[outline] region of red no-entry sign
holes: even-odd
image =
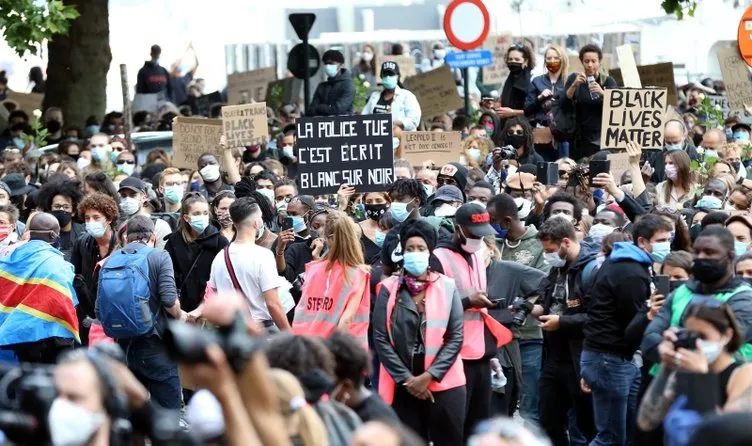
[[[490,27],[490,17],[487,9],[481,0],[453,0],[448,6],[444,16],[443,27],[446,35],[451,45],[459,49],[469,51],[481,46],[488,35]]]

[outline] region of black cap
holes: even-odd
[[[325,52],[322,57],[322,62],[330,61],[342,64],[344,64],[345,60],[343,55],[339,50],[330,49]]]
[[[735,132],[740,129],[746,130],[748,133],[752,133],[752,128],[749,124],[743,123],[737,123],[731,127],[732,132]]]
[[[461,206],[457,211],[455,215],[455,222],[464,227],[473,235],[480,238],[485,236],[494,234],[495,232],[493,228],[490,224],[490,216],[485,207],[475,203],[469,203]]]
[[[400,75],[399,65],[393,61],[386,61],[382,63],[380,73],[380,77],[383,77],[393,75]]]
[[[133,191],[141,193],[146,193],[146,187],[144,183],[139,179],[135,177],[128,177],[120,182],[119,191],[125,189],[133,190]]]
[[[33,187],[28,185],[25,180],[23,174],[19,173],[11,173],[2,178],[2,182],[5,183],[10,190],[10,196],[13,197],[20,196],[28,193],[33,190]]]
[[[444,185],[438,188],[431,201],[432,204],[437,201],[441,201],[449,203],[456,202],[464,203],[465,200],[462,191],[457,187],[453,185]]]

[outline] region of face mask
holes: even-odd
[[[362,55],[362,57],[363,61],[368,63],[369,62],[373,59],[373,53],[368,52],[364,52]]]
[[[210,164],[201,169],[199,172],[201,176],[204,180],[206,182],[212,183],[218,180],[220,176],[220,169],[218,165],[214,164]]]
[[[442,49],[434,49],[433,51],[433,55],[435,59],[444,59],[446,56],[446,50]]]
[[[58,221],[61,228],[62,228],[66,226],[70,223],[72,218],[72,214],[70,212],[62,210],[54,210],[56,211],[52,211],[52,213]]]
[[[500,239],[505,239],[507,235],[508,231],[507,229],[503,229],[499,224],[492,223],[491,225],[494,230],[496,233],[496,237]]]
[[[106,232],[104,224],[100,222],[90,222],[85,224],[86,229],[89,234],[95,238],[101,238]]]
[[[98,413],[94,413],[66,399],[58,397],[52,403],[48,416],[48,422],[51,440],[53,446],[84,446],[89,440],[102,425],[105,420],[104,414]]]
[[[383,216],[387,209],[387,204],[365,204],[365,214],[367,218],[377,221]]]
[[[523,135],[508,135],[507,138],[507,143],[516,149],[522,148],[526,144],[527,138]]]
[[[546,62],[546,68],[550,73],[554,73],[558,72],[561,67],[561,61],[553,61],[549,62]]]
[[[289,158],[293,158],[294,156],[293,146],[291,145],[287,145],[282,147],[281,151],[284,157]]]
[[[191,183],[191,191],[196,191],[200,190],[200,186],[201,186],[199,182],[198,181],[194,181],[192,182]]]
[[[445,203],[434,210],[434,215],[438,217],[446,217],[453,216],[457,213],[457,208],[452,205],[448,203]]]
[[[199,233],[203,233],[206,228],[207,228],[209,223],[209,219],[208,215],[201,215],[197,216],[190,216],[190,225],[195,231]]]
[[[141,206],[139,202],[134,198],[123,198],[120,203],[120,207],[123,212],[126,216],[131,216],[138,212]]]
[[[709,364],[715,362],[722,352],[725,345],[722,341],[710,341],[701,339],[699,342],[699,346],[703,353]]]
[[[554,214],[549,215],[549,219],[554,218],[561,218],[567,221],[568,221],[574,225],[574,223],[573,218],[563,213],[558,213]]]
[[[392,139],[393,145],[393,150],[396,150],[400,145],[400,138],[396,137],[393,137],[393,141]]]
[[[432,185],[428,184],[423,184],[424,191],[425,191],[427,196],[431,196],[433,194],[434,190]]]
[[[110,153],[110,159],[112,163],[116,163],[119,154],[116,150],[112,150]]]
[[[735,141],[746,141],[750,140],[750,136],[748,133],[744,132],[735,132],[737,133],[733,133],[732,139]]]
[[[487,134],[490,135],[494,133],[495,127],[493,123],[488,122],[484,124],[483,125],[483,126],[486,130]]]
[[[711,210],[720,210],[723,206],[723,202],[718,198],[714,196],[710,195],[706,195],[701,198],[697,203],[695,207],[698,208],[703,208]]]
[[[459,228],[459,231],[464,241],[461,245],[461,248],[467,253],[472,254],[478,252],[481,248],[483,244],[483,239],[472,239],[467,237],[462,230],[462,228]]]
[[[265,232],[265,226],[263,222],[263,220],[259,219],[258,229],[254,240],[258,240],[262,238]]]
[[[92,155],[92,159],[96,161],[100,161],[105,158],[105,149],[102,147],[97,147],[93,149],[92,149],[91,153]]]
[[[392,215],[397,221],[401,223],[405,221],[410,215],[410,211],[408,211],[408,203],[392,203],[390,207],[390,211]]]
[[[670,288],[670,292],[674,291],[681,286],[687,283],[689,281],[685,280],[673,280],[669,282]]]
[[[652,244],[652,251],[650,255],[654,262],[658,263],[662,263],[667,255],[671,252],[671,241],[666,241],[664,242],[657,242]]]
[[[99,132],[101,126],[97,125],[91,125],[86,127],[85,126],[84,135],[84,136],[89,137],[90,137]]]
[[[14,137],[13,139],[13,143],[15,147],[19,149],[23,149],[25,146],[25,142],[22,138],[18,137]]]
[[[667,152],[671,152],[675,151],[682,150],[682,144],[680,143],[676,143],[678,144],[665,144],[664,149]]]
[[[382,247],[385,240],[386,234],[387,233],[379,231],[375,233],[374,242],[380,249]]]
[[[265,189],[261,189],[257,190],[258,192],[269,200],[270,203],[274,203],[274,192],[273,190],[264,188]]]
[[[336,76],[337,72],[338,72],[338,68],[336,64],[325,64],[324,69],[325,69],[325,73],[329,78]]]
[[[698,133],[699,134],[696,134],[692,137],[694,145],[697,147],[699,147],[702,141],[703,135]]]
[[[530,200],[523,198],[515,198],[514,201],[517,206],[518,210],[518,219],[522,220],[526,219],[530,213],[532,208],[532,203]]]
[[[394,90],[396,87],[398,83],[398,76],[394,75],[390,76],[382,77],[382,83],[383,87],[387,90]]]
[[[286,202],[288,201],[283,199],[276,202],[275,208],[279,214],[286,214],[288,202]]]
[[[471,203],[476,204],[485,208],[487,205],[481,201],[479,200],[473,200],[468,203]]]
[[[704,159],[714,158],[718,159],[719,158],[718,154],[715,150],[711,149],[706,149],[703,155]]]
[[[165,197],[166,201],[174,205],[180,203],[181,200],[184,193],[184,187],[180,185],[175,185],[173,186],[167,186],[165,189]]]
[[[600,243],[601,240],[615,231],[615,228],[601,223],[599,223],[592,226],[588,234],[595,242]]]
[[[117,166],[118,170],[127,175],[130,176],[132,175],[135,169],[135,164],[123,164]]]
[[[291,216],[293,223],[293,229],[295,233],[299,233],[304,231],[307,227],[307,226],[303,218],[304,217],[296,216]]]
[[[708,284],[717,282],[723,278],[728,271],[728,267],[720,261],[713,259],[697,259],[693,261],[692,269],[692,273],[698,281]]]
[[[406,252],[403,256],[403,265],[405,270],[411,275],[416,277],[425,273],[429,265],[429,252]]]
[[[557,250],[557,252],[548,253],[544,253],[544,258],[551,266],[555,268],[559,268],[563,267],[566,263],[566,259],[561,258]]]
[[[518,74],[522,72],[523,70],[522,64],[518,62],[509,62],[508,61],[507,66],[511,74]]]
[[[478,161],[480,161],[481,155],[481,153],[479,149],[475,148],[471,148],[467,150],[469,151],[468,152],[473,159],[477,162]]]
[[[736,258],[741,256],[747,252],[749,248],[747,244],[743,242],[736,240],[734,245]]]
[[[87,158],[81,157],[80,156],[76,162],[76,164],[79,170],[83,170],[91,164],[91,160]]]
[[[741,167],[741,162],[737,161],[733,162],[731,164],[734,168],[736,172],[740,172],[739,171]]]
[[[228,228],[232,226],[233,224],[231,217],[227,211],[226,213],[220,214],[218,216],[218,221],[222,227],[223,228]]]
[[[665,165],[664,171],[667,178],[672,181],[676,181],[678,177],[678,171],[676,166],[672,164],[668,165]]]

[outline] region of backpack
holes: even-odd
[[[97,294],[96,314],[107,336],[117,339],[127,339],[141,336],[151,333],[156,323],[156,318],[152,313],[150,307],[151,289],[149,275],[148,255],[153,249],[148,247],[143,247],[135,251],[131,250],[121,249],[113,253],[104,263],[100,269]]]
[[[177,231],[177,225],[179,217],[178,213],[159,212],[155,212],[151,214],[151,218],[152,222],[156,225],[157,220],[160,219],[168,223],[172,231]]]
[[[549,122],[549,127],[553,137],[557,140],[567,140],[573,136],[575,129],[575,114],[573,108],[567,104],[562,104],[561,101],[556,101],[549,112],[546,114]]]
[[[581,280],[582,288],[583,292],[587,290],[593,284],[595,276],[601,265],[596,258],[587,263],[583,269],[581,275]]]

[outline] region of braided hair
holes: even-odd
[[[255,202],[259,207],[262,213],[262,218],[266,226],[270,228],[273,222],[275,211],[268,199],[256,190],[256,183],[250,176],[243,176],[240,181],[235,184],[235,195],[238,199],[246,197]]]

